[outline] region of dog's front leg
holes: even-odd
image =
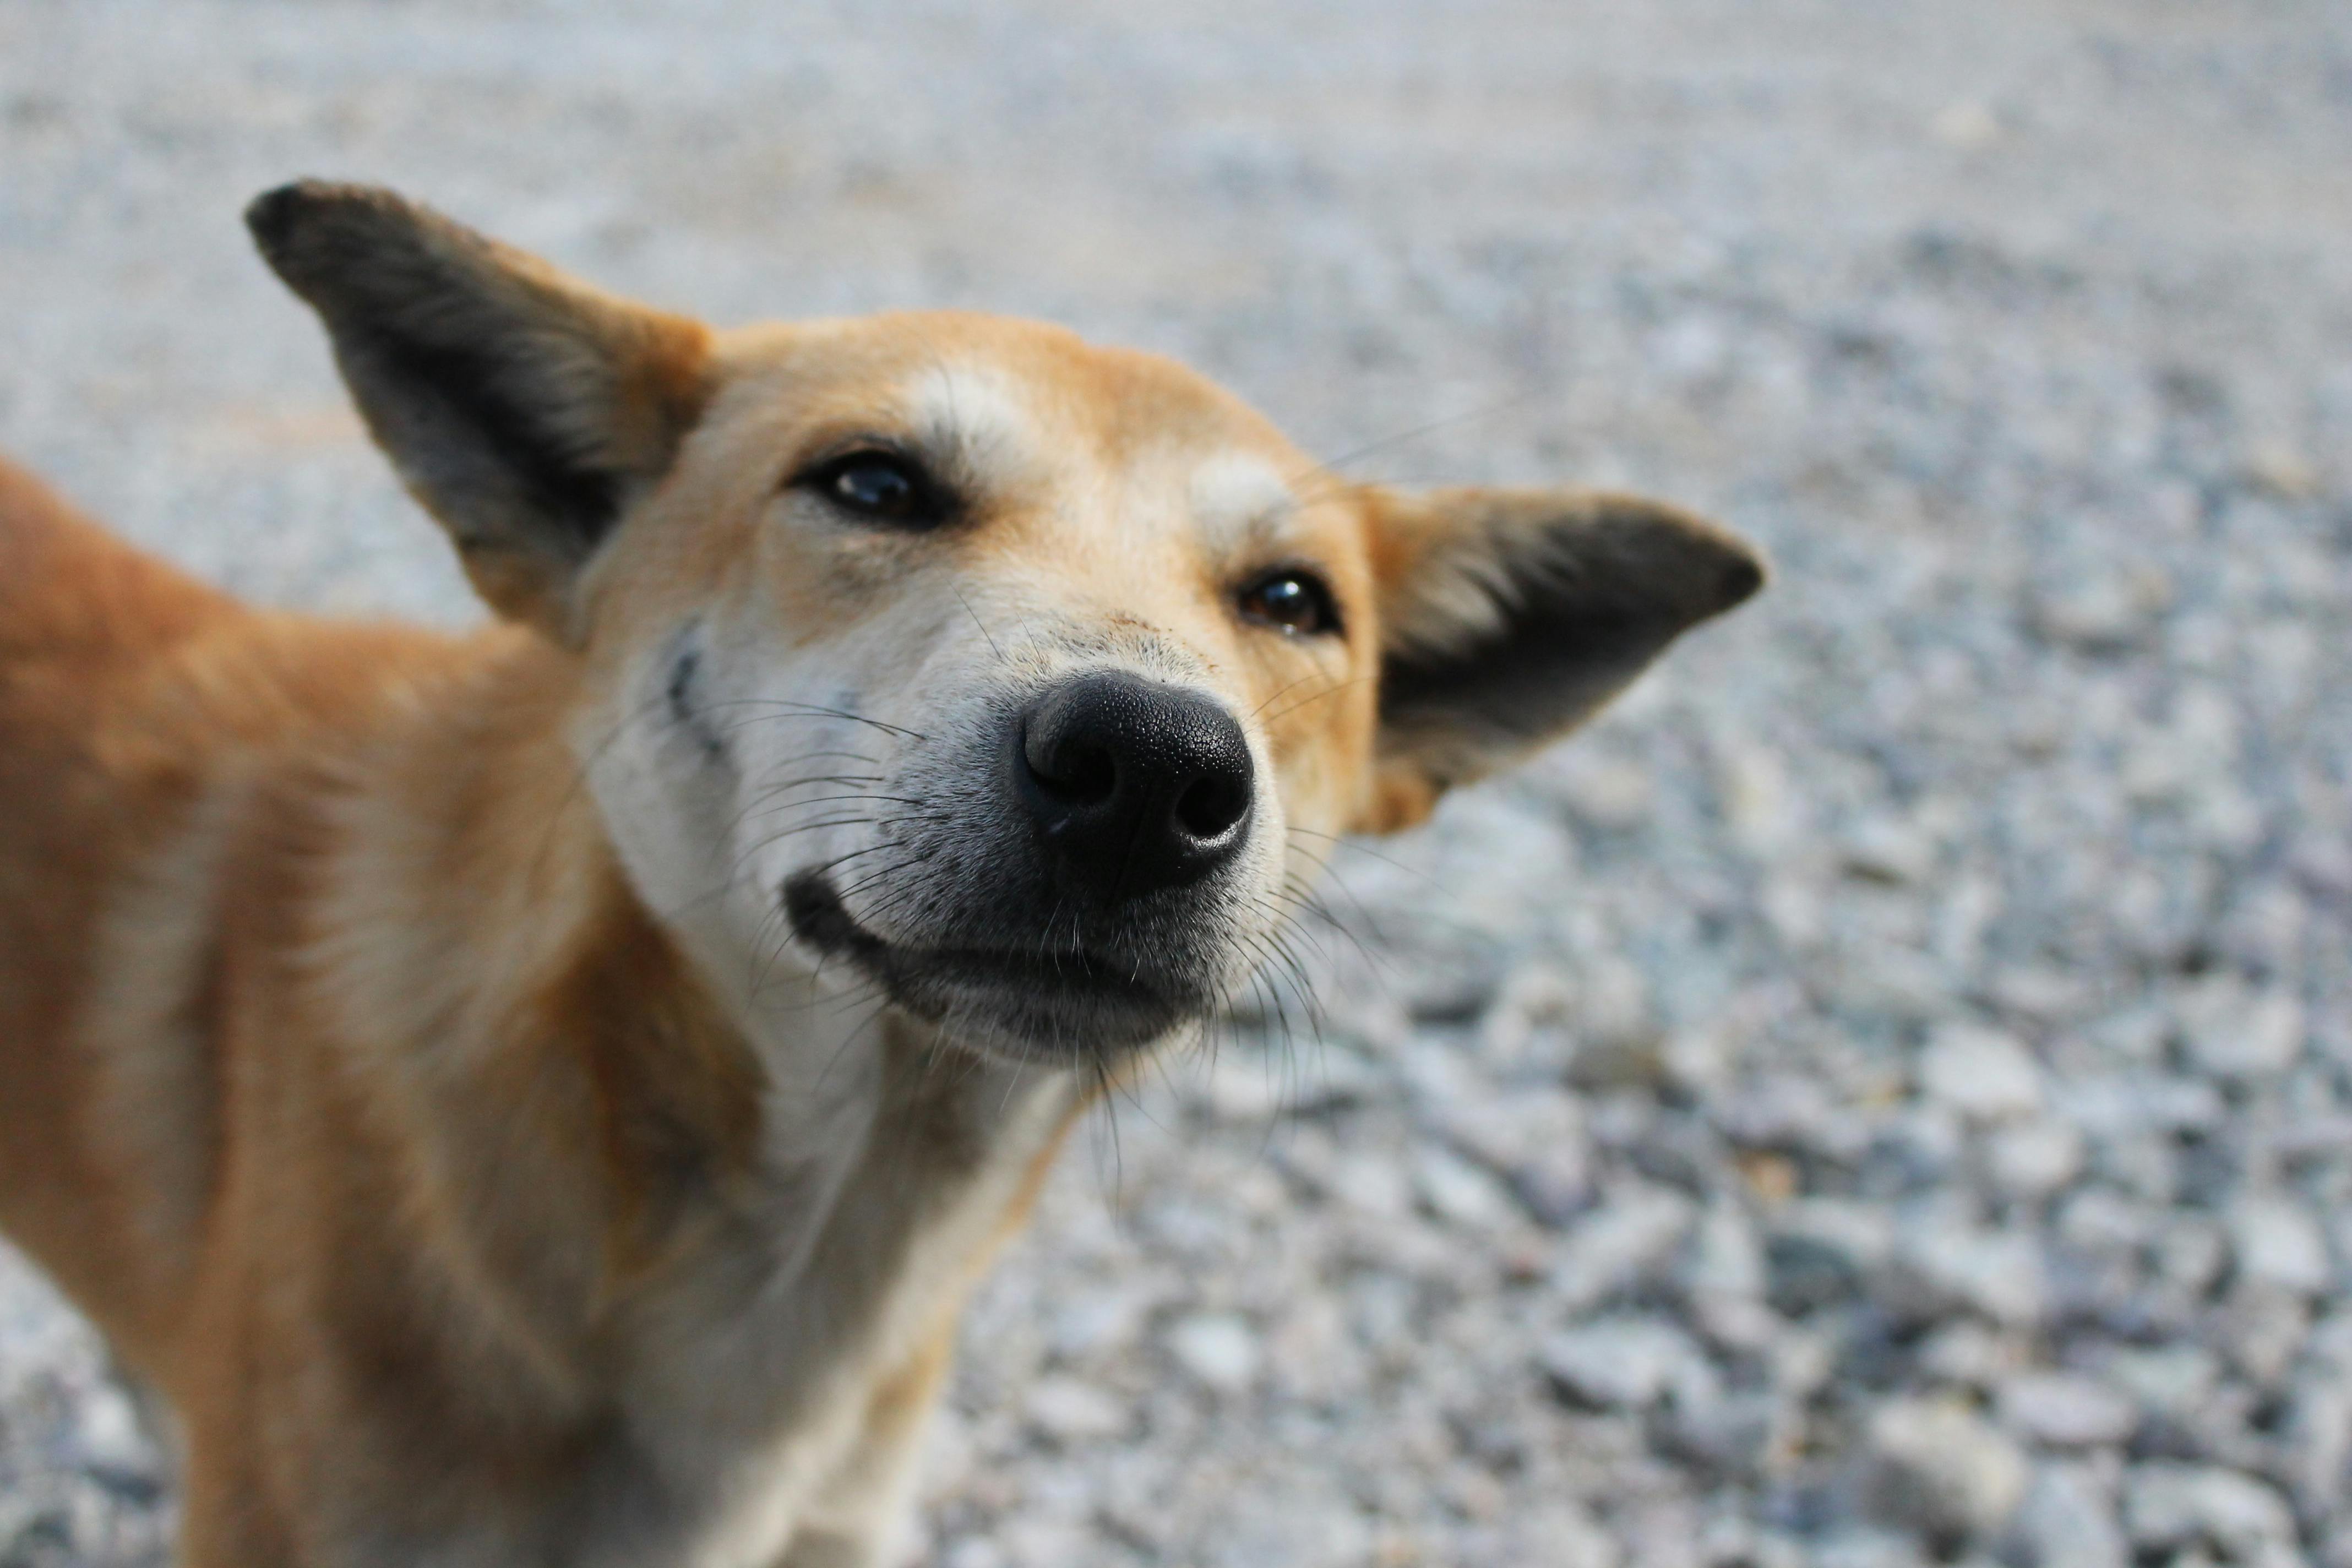
[[[859,1436],[806,1510],[779,1568],[898,1568],[904,1554],[920,1447],[950,1360],[953,1335],[952,1321],[933,1334],[905,1363],[877,1384],[869,1398]]]

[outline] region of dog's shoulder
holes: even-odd
[[[0,661],[102,667],[141,658],[236,611],[234,601],[113,536],[22,467],[0,457]]]

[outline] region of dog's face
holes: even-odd
[[[1115,1048],[1156,1039],[1215,1005],[1265,955],[1296,849],[1351,825],[1360,806],[1373,732],[1372,574],[1360,507],[1250,413],[1173,364],[1091,347],[1055,329],[982,318],[916,315],[772,329],[717,340],[712,395],[671,469],[581,584],[584,642],[606,702],[593,723],[625,734],[597,777],[608,817],[657,902],[725,880],[731,927],[784,943],[971,1039],[1011,1049]]]
[[[1520,491],[1386,492],[1338,481],[1229,395],[1172,363],[1033,324],[970,315],[908,314],[724,332],[614,300],[383,192],[299,185],[261,199],[248,216],[272,264],[324,316],[362,410],[410,486],[449,529],[486,599],[578,652],[590,694],[574,733],[605,821],[644,899],[753,988],[782,966],[885,994],[975,1047],[1017,1056],[1118,1052],[1158,1041],[1204,1017],[1268,958],[1270,937],[1334,836],[1418,822],[1444,790],[1515,759],[1578,723],[1685,628],[1752,594],[1761,568],[1738,541],[1675,510],[1619,496]]]

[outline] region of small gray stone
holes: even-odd
[[[1655,1016],[1648,980],[1636,964],[1614,956],[1595,961],[1581,973],[1573,1036],[1574,1047],[1566,1068],[1569,1080],[1580,1089],[1599,1090],[1654,1084],[1664,1073],[1663,1035]]]
[[[1535,961],[1520,963],[1507,977],[1479,1023],[1479,1044],[1482,1054],[1492,1062],[1512,1067],[1558,1067],[1565,1064],[1580,991],[1574,977],[1556,963]]]
[[[1435,1119],[1450,1142],[1507,1183],[1519,1202],[1542,1224],[1564,1226],[1591,1202],[1593,1183],[1593,1157],[1584,1103],[1563,1089],[1547,1086],[1520,1093],[1499,1104],[1483,1097],[1437,1107]]]
[[[2000,1195],[2014,1201],[2037,1202],[2064,1188],[2081,1173],[2084,1158],[2084,1139],[2074,1124],[2054,1117],[2038,1117],[1996,1129],[1988,1137],[1985,1147],[1986,1173]]]
[[[2273,1562],[2276,1548],[2292,1548],[2296,1538],[2293,1513],[2284,1499],[2266,1483],[2238,1471],[2216,1466],[2153,1462],[2133,1467],[2126,1479],[2125,1514],[2133,1545],[2145,1552],[2160,1552],[2205,1544],[2240,1562]]]
[[[1180,1319],[1166,1331],[1165,1343],[1177,1363],[1199,1383],[1218,1393],[1233,1393],[1246,1388],[1256,1377],[1261,1357],[1257,1334],[1248,1321],[1229,1313],[1202,1313]]]
[[[84,1394],[71,1428],[69,1446],[74,1463],[111,1484],[154,1482],[163,1465],[132,1398],[121,1385],[110,1381],[96,1384]]]
[[[2285,1474],[2305,1512],[2312,1515],[2336,1511],[2352,1482],[2352,1379],[2332,1369],[2306,1366],[2294,1384],[2284,1434]]]
[[[2221,1226],[2202,1216],[2175,1214],[2154,1240],[2154,1262],[2158,1276],[2187,1298],[2202,1300],[2222,1275],[2231,1254]]]
[[[1592,1197],[1592,1175],[1587,1151],[1581,1143],[1560,1145],[1537,1152],[1508,1168],[1509,1186],[1522,1205],[1538,1222],[1553,1227],[1565,1226],[1590,1205]]]
[[[1629,759],[1586,752],[1565,760],[1555,780],[1561,799],[1579,818],[1594,826],[1612,831],[1627,831],[1641,826],[1650,818],[1659,789],[1650,770]]]
[[[2026,1568],[2126,1568],[2130,1557],[2129,1542],[2106,1489],[2080,1465],[2049,1465],[2039,1468],[2013,1526]]]
[[[1700,1363],[1693,1374],[1675,1385],[1664,1420],[1652,1423],[1652,1435],[1660,1451],[1706,1475],[1728,1479],[1752,1477],[1773,1463],[1790,1417],[1775,1394],[1767,1388],[1727,1392],[1710,1363]]]
[[[2087,1375],[2041,1371],[2014,1377],[2000,1384],[1998,1405],[2001,1425],[2028,1441],[2056,1447],[2088,1447],[2119,1444],[2130,1436],[2137,1421],[2132,1401],[2111,1387]]]
[[[1843,1199],[1815,1197],[1788,1204],[1771,1216],[1767,1247],[1768,1288],[1773,1304],[1784,1312],[1802,1312],[1869,1289],[1892,1258],[1896,1236],[1892,1217],[1880,1206]]]
[[[2328,1289],[2334,1273],[2324,1232],[2315,1216],[2287,1197],[2276,1194],[2245,1198],[2233,1206],[2229,1217],[2229,1234],[2237,1268],[2242,1279],[2305,1297],[2316,1296]]]
[[[1782,756],[1769,748],[1726,740],[1717,743],[1715,785],[1719,806],[1738,846],[1759,858],[1769,858],[1790,848],[1804,827],[1801,802]]]
[[[2148,1205],[2129,1198],[2104,1185],[2088,1185],[2068,1195],[2056,1218],[2056,1236],[2066,1247],[2095,1256],[2121,1258],[2131,1258],[2157,1243],[2165,1229],[2165,1216]]]
[[[1285,1495],[1272,1496],[1254,1488],[1234,1500],[1211,1531],[1226,1560],[1236,1563],[1299,1564],[1303,1568],[1343,1568],[1372,1559],[1370,1532],[1361,1509],[1334,1486],[1298,1487]],[[1090,1565],[1103,1561],[1099,1547],[1083,1561]]]
[[[1838,1124],[1845,1118],[1822,1084],[1811,1077],[1790,1071],[1772,1071],[1738,1084],[1726,1101],[1715,1109],[1715,1119],[1726,1136],[1736,1142],[1756,1148],[1810,1149],[1860,1142]]]
[[[1564,1396],[1594,1408],[1639,1409],[1656,1404],[1678,1384],[1704,1367],[1704,1357],[1687,1335],[1658,1320],[1627,1316],[1599,1321],[1555,1334],[1544,1342],[1538,1359],[1547,1376]]]
[[[2253,442],[2243,458],[2243,471],[2252,482],[2283,499],[2305,501],[2322,493],[2325,479],[2315,462],[2292,441],[2275,437]]]
[[[2042,964],[2011,963],[2000,966],[1990,977],[1986,989],[2003,1014],[2019,1016],[2046,1027],[2073,1021],[2084,1013],[2095,997],[2079,973]]]
[[[1916,1358],[1917,1369],[1924,1377],[1964,1388],[1988,1392],[2018,1374],[2027,1361],[2026,1349],[2017,1337],[2000,1332],[1971,1318],[1958,1318],[1934,1331],[1920,1346]]]
[[[1808,1568],[1927,1568],[1932,1560],[1917,1540],[1909,1534],[1856,1524],[1842,1524],[1811,1544],[1802,1558]]]
[[[1683,1277],[1684,1289],[1694,1296],[1750,1300],[1764,1295],[1768,1281],[1764,1252],[1752,1222],[1737,1204],[1719,1200],[1706,1210],[1694,1232]]]
[[[1089,1531],[1076,1520],[1047,1515],[1019,1515],[1009,1521],[1003,1530],[1003,1543],[1008,1550],[1003,1560],[1024,1568],[1083,1568],[1093,1553],[1094,1543]]]
[[[1517,1563],[1544,1563],[1549,1568],[1620,1568],[1623,1557],[1610,1533],[1597,1522],[1588,1510],[1571,1503],[1557,1502],[1538,1506],[1512,1525],[1511,1541],[1515,1550],[1498,1561]]]
[[[2301,1055],[2307,1028],[2303,1009],[2294,997],[2277,990],[2256,989],[2236,975],[2221,974],[2202,980],[2180,995],[2178,1014],[2191,1058],[2206,1071],[2225,1079],[2256,1079],[2278,1076],[2292,1067]]]
[[[2220,1365],[2212,1352],[2193,1343],[2178,1343],[2155,1349],[2117,1351],[2106,1357],[2100,1369],[2105,1377],[2131,1395],[2147,1413],[2178,1420],[2185,1418],[2210,1398],[2220,1379]]]
[[[1948,973],[1923,953],[1895,945],[1877,945],[1831,964],[1823,979],[1829,989],[1831,1006],[1841,1015],[1874,1027],[1892,1026],[1909,1027],[1935,1021],[1954,1013],[1958,1007]]]
[[[2128,647],[2147,635],[2155,618],[2171,600],[2170,584],[2160,571],[2144,567],[2128,573],[2112,572],[2084,578],[2051,588],[2036,596],[2032,617],[2034,627],[2046,638],[2089,652],[2116,652]]]
[[[2033,1115],[2042,1108],[2043,1093],[2042,1067],[2023,1044],[2010,1034],[1971,1024],[1951,1023],[1937,1026],[1920,1062],[1920,1081],[1926,1093],[1972,1121],[1986,1122],[2008,1121]]]
[[[1764,1300],[1703,1292],[1694,1295],[1688,1304],[1688,1325],[1719,1353],[1749,1362],[1766,1360],[1788,1330],[1780,1317]]]
[[[1892,884],[1914,884],[1925,881],[1934,870],[1938,853],[1934,840],[1916,826],[1893,817],[1872,817],[1856,824],[1842,837],[1841,847],[1844,865],[1850,873],[1873,880]]]
[[[1127,1432],[1131,1420],[1128,1407],[1089,1383],[1066,1375],[1049,1375],[1040,1378],[1028,1391],[1023,1405],[1030,1423],[1059,1442],[1108,1439]]]
[[[1485,1171],[1442,1149],[1426,1150],[1415,1167],[1414,1185],[1423,1205],[1438,1219],[1453,1226],[1481,1231],[1492,1231],[1515,1217],[1515,1206],[1506,1191]]]
[[[1375,1220],[1399,1220],[1408,1216],[1414,1204],[1414,1191],[1411,1174],[1385,1154],[1349,1152],[1335,1158],[1323,1174],[1328,1190],[1351,1210]]]
[[[1646,1182],[1620,1183],[1601,1207],[1587,1215],[1567,1237],[1552,1272],[1553,1287],[1572,1310],[1599,1302],[1664,1266],[1680,1247],[1696,1216],[1693,1202],[1675,1190]]]
[[[2138,1134],[2210,1131],[2222,1121],[2228,1107],[2213,1084],[2202,1079],[2137,1069],[2080,1078],[2068,1085],[2057,1109],[2093,1138],[2112,1138]]]
[[[1136,1337],[1154,1299],[1151,1290],[1130,1284],[1123,1288],[1108,1286],[1071,1290],[1054,1304],[1049,1328],[1049,1342],[1056,1354],[1073,1359],[1124,1347]]]
[[[1283,1114],[1290,1090],[1288,1076],[1270,1053],[1235,1052],[1220,1055],[1188,1089],[1189,1094],[1221,1118],[1247,1124],[1265,1124]]]
[[[2221,1311],[2210,1320],[2211,1337],[2224,1349],[2233,1368],[2260,1390],[2280,1391],[2309,1335],[2309,1305],[2303,1296],[2251,1279],[2232,1289]]]
[[[1940,1538],[1981,1539],[2006,1525],[2025,1494],[2030,1468],[2019,1447],[1963,1405],[1954,1401],[1900,1399],[1884,1405],[1871,1416],[1867,1436],[1871,1461],[1870,1491],[1875,1508],[1888,1520]]]
[[[1897,1273],[1905,1292],[1916,1308],[1934,1315],[1958,1309],[1978,1311],[1997,1323],[2017,1327],[2038,1321],[2046,1306],[2047,1289],[2039,1237],[2031,1233],[1977,1228],[1945,1221],[1927,1223],[1901,1233],[1897,1245]]]

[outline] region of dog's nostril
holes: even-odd
[[[1246,781],[1228,772],[1214,772],[1194,779],[1180,795],[1174,811],[1179,826],[1200,841],[1214,839],[1234,826],[1245,815],[1250,802]]]
[[[1110,800],[1118,786],[1118,765],[1108,746],[1066,738],[1059,744],[1041,745],[1034,732],[1024,742],[1024,752],[1031,775],[1044,792],[1063,804],[1075,806],[1096,805]]]

